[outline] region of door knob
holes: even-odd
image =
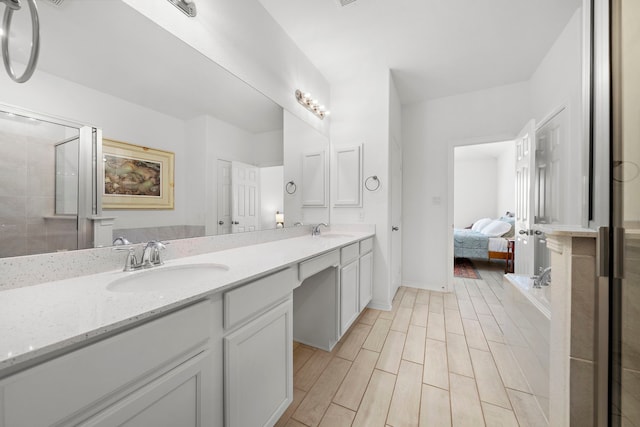
[[[399,229],[399,227],[397,226],[392,226],[392,231],[398,231]]]
[[[232,224],[235,225],[239,225],[239,222],[237,221],[232,221]]]
[[[524,234],[528,234],[527,230],[521,229],[520,231],[519,229],[519,234],[524,235]]]
[[[224,225],[224,221],[221,220],[219,221],[218,222],[219,225]]]

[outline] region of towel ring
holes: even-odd
[[[296,183],[295,185],[294,181],[290,181],[286,183],[285,187],[285,191],[289,194],[293,194],[296,192],[297,188]]]
[[[375,191],[379,188],[381,183],[380,182],[379,178],[375,175],[368,177],[365,181],[365,188],[369,191]],[[375,182],[372,184],[369,182],[371,181]]]
[[[32,41],[30,57],[24,73],[18,77],[15,73],[11,65],[9,49],[9,36],[13,12],[20,9],[20,5],[18,0],[4,0],[1,2],[5,3],[5,9],[2,26],[2,53],[5,69],[12,80],[18,83],[23,83],[29,80],[35,70],[39,55],[40,42],[39,31],[39,20],[37,8],[35,0],[26,0],[28,4],[31,18],[32,28]]]

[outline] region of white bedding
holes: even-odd
[[[489,238],[488,249],[488,251],[493,252],[507,252],[507,250],[508,240],[504,238],[500,237],[495,237],[497,238]]]

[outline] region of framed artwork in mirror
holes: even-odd
[[[167,151],[140,146],[107,139],[103,139],[103,150],[104,182],[102,198],[102,209],[174,209],[174,153]]]

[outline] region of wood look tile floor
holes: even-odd
[[[500,263],[474,262],[482,279],[455,279],[454,292],[444,293],[401,287],[393,299],[393,309],[387,312],[367,308],[330,353],[294,342],[294,401],[275,425],[281,427],[304,426],[338,427],[345,426],[383,427],[426,426],[523,426],[544,427],[546,421],[509,349],[505,344],[502,331],[506,316],[502,304],[504,296],[502,279],[503,267]]]

